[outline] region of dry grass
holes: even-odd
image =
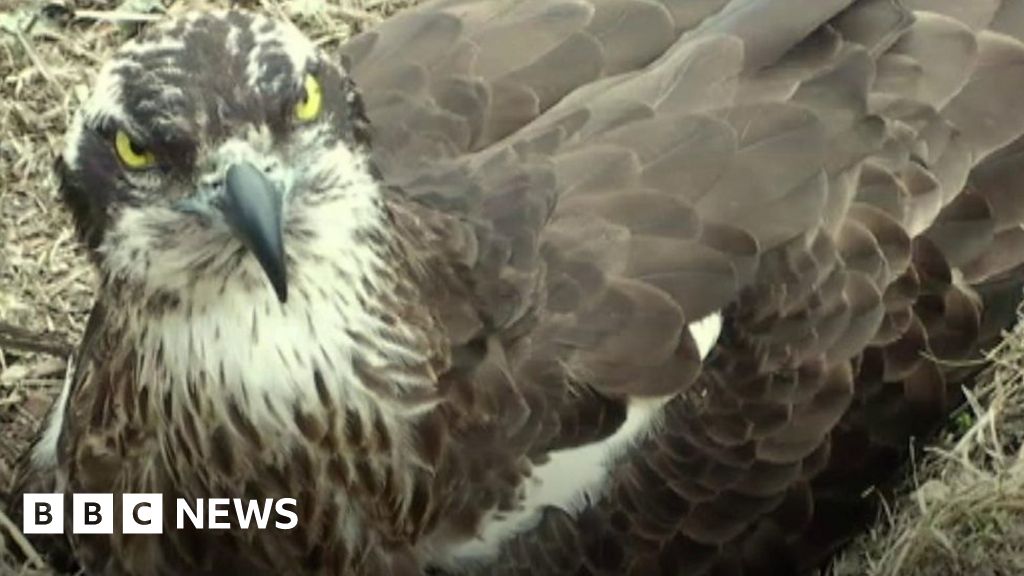
[[[38,331],[54,331],[74,341],[81,333],[90,302],[94,276],[74,240],[69,220],[57,200],[50,168],[71,112],[84,97],[99,64],[138,27],[166,12],[174,13],[200,5],[226,6],[230,3],[153,0],[51,2],[0,0],[0,288],[0,322]],[[923,457],[909,486],[921,486],[891,507],[889,517],[845,554],[834,570],[836,576],[870,575],[1007,575],[1024,573],[1024,457],[1019,449],[1024,426],[1024,329],[1016,331],[993,356],[997,365],[984,379],[968,417],[967,432]],[[64,367],[63,359],[6,349],[0,341],[0,488],[6,486],[13,460],[23,450],[59,386]],[[232,3],[291,19],[327,49],[414,0],[252,0]],[[52,574],[39,562],[31,562],[33,551],[0,511],[0,574]],[[30,562],[15,561],[13,551]]]
[[[916,464],[913,477],[907,481],[908,493],[886,509],[886,516],[876,527],[845,551],[835,567],[833,576],[951,576],[955,575],[1010,576],[1024,573],[1024,384],[1024,327],[1020,326],[990,355],[994,365],[979,380],[964,411],[951,424],[952,431],[939,445],[928,450]]]

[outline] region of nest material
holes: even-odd
[[[1022,317],[1017,327],[990,356],[993,366],[980,377],[973,391],[968,391],[968,405],[951,421],[946,435],[915,462],[903,496],[893,503],[883,503],[883,516],[871,531],[856,541],[837,559],[831,576],[952,576],[957,575],[1006,576],[1024,573],[1024,390],[1024,321]]]
[[[15,458],[25,449],[61,384],[66,364],[61,353],[83,332],[94,283],[93,271],[76,243],[67,213],[60,206],[51,169],[73,110],[85,97],[99,66],[115,48],[151,20],[193,8],[239,6],[290,19],[327,49],[417,0],[269,0],[228,1],[82,0],[75,2],[0,0],[0,288],[0,495],[6,487]],[[942,447],[929,450],[917,463],[902,498],[883,507],[886,512],[871,532],[852,545],[831,570],[834,576],[916,576],[1024,574],[1024,453],[1020,452],[1024,428],[1024,330],[1017,329],[992,355],[996,366],[983,377],[968,409],[956,419]],[[0,509],[0,576],[53,574]]]

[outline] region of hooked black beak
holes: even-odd
[[[282,194],[258,168],[247,162],[231,165],[226,174],[225,188],[226,192],[221,208],[228,223],[237,237],[255,257],[266,274],[280,302],[287,302],[287,277],[282,232]]]

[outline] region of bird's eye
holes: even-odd
[[[295,116],[302,121],[309,121],[314,119],[320,114],[322,103],[322,92],[320,83],[313,75],[307,74],[304,79],[304,94],[302,99],[295,105]]]
[[[150,167],[154,165],[156,161],[155,155],[135,144],[127,133],[122,130],[117,130],[114,143],[117,154],[122,163],[127,167],[131,169],[142,169]]]

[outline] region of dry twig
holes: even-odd
[[[65,335],[54,332],[35,332],[0,321],[0,348],[7,350],[41,353],[64,358],[68,357],[74,349]]]

